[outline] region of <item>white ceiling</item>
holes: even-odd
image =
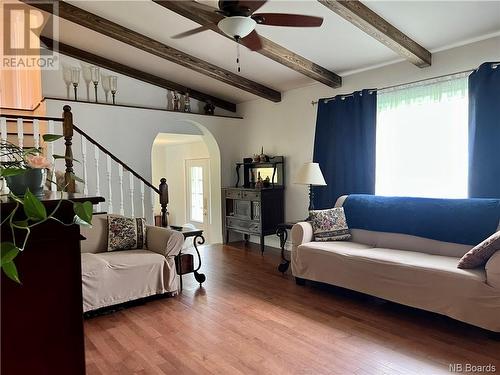
[[[398,55],[335,14],[315,0],[305,1],[271,0],[258,11],[265,12],[284,12],[322,16],[325,20],[322,27],[305,29],[262,26],[256,28],[260,34],[285,47],[340,75],[382,64],[400,60]],[[495,33],[500,34],[500,1],[364,1],[365,4],[426,48],[432,51],[444,49]],[[211,31],[181,39],[171,39],[172,35],[200,26],[148,0],[136,1],[116,1],[68,1],[74,5],[96,14],[190,54],[236,73],[236,43]],[[218,97],[238,103],[257,98],[251,94],[139,50],[62,19],[60,26],[60,41],[147,72],[151,73]],[[283,92],[290,89],[312,84],[313,80],[246,48],[241,47],[242,76]]]
[[[154,144],[163,145],[168,145],[187,144],[191,143],[202,142],[203,138],[199,135],[178,134],[168,133],[159,133],[154,140]]]

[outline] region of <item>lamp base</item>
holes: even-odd
[[[309,211],[313,210],[315,209],[314,204],[314,198],[313,185],[309,185]]]

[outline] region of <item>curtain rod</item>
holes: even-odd
[[[404,86],[418,83],[437,79],[455,75],[460,74],[472,73],[478,69],[471,69],[457,72],[438,76],[430,78],[427,78],[406,83],[389,86],[381,88],[373,89],[367,91],[371,94],[375,92],[395,88]],[[491,68],[495,69],[500,66],[500,62],[496,62],[491,64]],[[331,97],[327,98],[320,99],[325,101],[326,104],[329,101],[334,99],[336,97]],[[341,99],[353,96],[353,94],[347,94],[345,95],[340,95]],[[311,101],[311,104],[314,105],[318,104],[319,100],[317,101]]]

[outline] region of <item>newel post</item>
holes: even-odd
[[[163,227],[167,227],[168,225],[168,217],[167,206],[169,201],[168,192],[168,186],[165,178],[161,178],[159,188],[160,194],[161,216],[161,226]]]
[[[71,112],[71,108],[68,104],[63,107],[63,134],[65,142],[65,183],[67,186],[66,191],[73,193],[75,192],[75,182],[72,176],[74,174],[73,165],[72,139],[73,135],[73,117]]]

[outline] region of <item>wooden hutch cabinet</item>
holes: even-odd
[[[22,284],[18,284],[8,278],[1,272],[1,374],[24,375],[54,375],[58,374],[85,375],[85,361],[82,296],[82,279],[80,242],[83,238],[80,234],[80,227],[76,225],[65,226],[53,220],[48,220],[33,228],[25,249],[16,257],[15,261]],[[72,223],[74,215],[73,205],[65,200],[57,210],[56,217],[63,222]],[[60,192],[46,192],[42,202],[48,212],[53,212],[60,199]],[[16,207],[16,203],[3,195],[0,199],[1,216],[6,218]],[[64,198],[77,202],[90,201],[93,205],[105,200],[100,197],[88,197],[78,194],[64,193]],[[11,233],[9,225],[2,225],[1,230],[2,241],[11,241]]]
[[[236,167],[238,179],[235,187],[222,188],[223,212],[223,229],[225,233],[225,244],[230,241],[230,232],[242,233],[247,241],[250,235],[260,236],[261,252],[264,252],[264,237],[276,233],[277,224],[284,222],[284,159],[281,155],[264,162],[254,162],[250,159],[246,159],[241,163],[237,163]],[[240,187],[240,174],[243,168],[243,183]],[[258,175],[266,185],[261,187],[262,183],[259,183]],[[264,180],[268,177],[267,182]]]

